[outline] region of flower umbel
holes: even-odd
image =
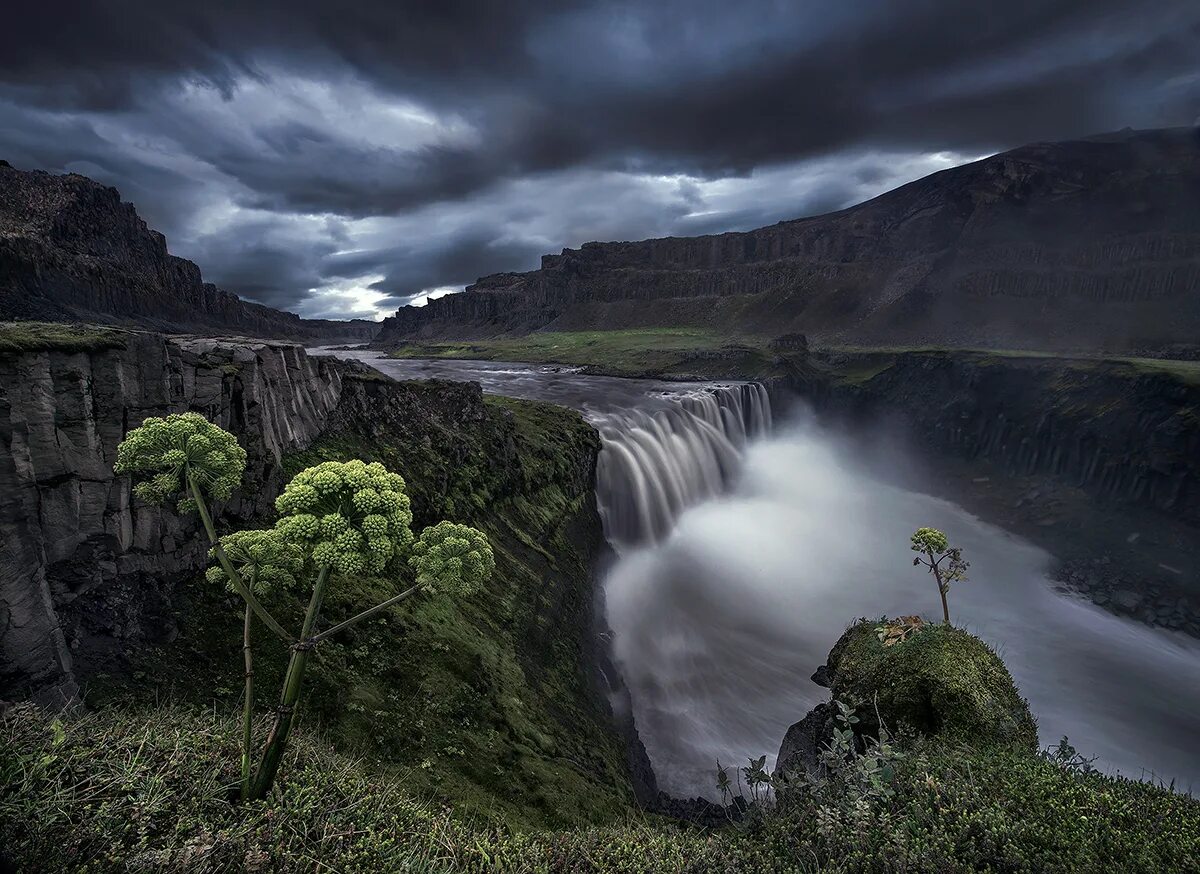
[[[220,543],[235,570],[255,594],[266,594],[278,588],[293,588],[296,584],[296,576],[304,566],[304,554],[297,545],[279,536],[275,529],[238,531],[220,538]],[[206,570],[206,578],[213,584],[224,583],[232,593],[238,591],[223,568],[215,565]],[[216,559],[216,548],[209,551],[210,558]]]
[[[147,473],[153,475],[133,488],[135,495],[148,503],[160,504],[187,491],[190,476],[208,497],[222,500],[228,498],[239,484],[246,466],[246,453],[233,435],[196,413],[185,413],[145,419],[141,426],[130,431],[118,448],[115,472],[121,474]],[[180,512],[194,511],[197,507],[189,495],[179,501]]]
[[[403,478],[380,465],[356,460],[347,462],[324,462],[296,474],[275,503],[280,516],[275,529],[281,538],[298,544],[319,567],[328,567],[342,574],[378,574],[408,550],[414,539],[410,528],[412,513]]]
[[[494,556],[486,535],[470,526],[444,521],[424,530],[412,549],[409,564],[417,572],[417,581],[431,592],[445,592],[459,596],[472,594],[485,584],[495,570]]]

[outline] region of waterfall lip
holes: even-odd
[[[598,507],[607,540],[619,554],[640,546],[660,542],[669,535],[680,515],[689,508],[727,492],[739,473],[743,451],[752,441],[770,434],[772,424],[769,395],[760,383],[738,382],[697,386],[681,391],[666,390],[653,393],[654,404],[586,413],[601,434],[603,445],[598,462],[596,490]]]

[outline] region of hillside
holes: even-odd
[[[1120,133],[1075,141],[1033,144],[931,175],[846,210],[742,233],[593,244],[545,256],[538,271],[483,277],[462,294],[444,297],[421,308],[403,308],[385,322],[375,345],[390,349],[412,339],[475,339],[542,331],[682,327],[766,337],[801,331],[818,344],[914,344],[1161,353],[1200,337],[1200,140],[1190,128]]]
[[[373,335],[378,325],[365,321],[305,320],[294,314],[247,302],[203,280],[198,265],[170,254],[164,236],[148,227],[130,203],[122,202],[117,190],[76,174],[58,176],[42,172],[24,172],[0,160],[0,320],[85,321],[194,333],[231,334],[299,340],[365,341]]]
[[[592,626],[593,568],[604,545],[592,487],[599,439],[579,415],[547,404],[484,398],[478,385],[435,381],[398,383],[352,363],[307,354],[297,345],[178,337],[111,329],[57,338],[39,348],[12,349],[0,329],[0,713],[27,697],[53,713],[66,701],[95,709],[162,701],[237,708],[242,621],[227,592],[206,582],[207,547],[196,520],[131,497],[129,478],[113,473],[117,443],[147,415],[199,410],[237,435],[249,455],[241,491],[217,510],[222,532],[256,526],[274,517],[273,503],[287,479],[311,463],[348,458],[379,460],[406,477],[418,527],[446,518],[472,522],[488,532],[498,569],[487,590],[462,601],[422,599],[331,640],[308,676],[307,719],[336,747],[402,774],[407,791],[453,804],[458,812],[525,824],[575,824],[621,817],[634,809],[634,784],[623,739],[598,688],[605,657]],[[330,592],[324,616],[344,619],[381,591],[369,577]],[[256,670],[264,690],[281,682],[287,649],[262,646]],[[270,607],[292,625],[305,607],[292,593],[273,593]],[[0,749],[0,796],[6,762]]]

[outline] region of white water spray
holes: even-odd
[[[666,392],[658,394],[659,405],[588,413],[603,437],[603,447],[598,464],[597,485],[598,504],[607,539],[619,551],[664,538],[684,510],[726,492],[738,470],[748,442],[769,433],[773,421],[767,391],[760,384],[742,384],[678,393]]]
[[[998,649],[1038,719],[1043,744],[1067,734],[1081,751],[1101,757],[1100,765],[1134,777],[1151,774],[1179,779],[1182,789],[1200,787],[1200,763],[1193,741],[1200,733],[1200,644],[1180,634],[1147,628],[1055,592],[1045,573],[1050,558],[1044,552],[946,501],[878,480],[827,432],[808,426],[789,428],[748,448],[740,475],[726,494],[686,509],[663,540],[624,552],[605,583],[608,620],[614,634],[614,654],[631,693],[635,720],[662,787],[676,796],[713,795],[714,762],[744,766],[746,757],[767,753],[772,761],[787,727],[829,694],[808,679],[848,624],[861,616],[941,613],[935,585],[912,567],[907,538],[915,528],[926,524],[945,530],[971,561],[971,579],[955,587],[949,597],[953,619]]]

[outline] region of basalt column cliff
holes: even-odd
[[[477,338],[534,331],[689,325],[767,337],[800,330],[819,344],[923,344],[1158,353],[1200,338],[1200,140],[1192,129],[1120,133],[1076,141],[1034,144],[932,175],[849,209],[742,233],[586,245],[544,257],[539,271],[483,277],[463,294],[444,297],[421,308],[404,308],[385,322],[376,344],[386,348],[414,338]]]

